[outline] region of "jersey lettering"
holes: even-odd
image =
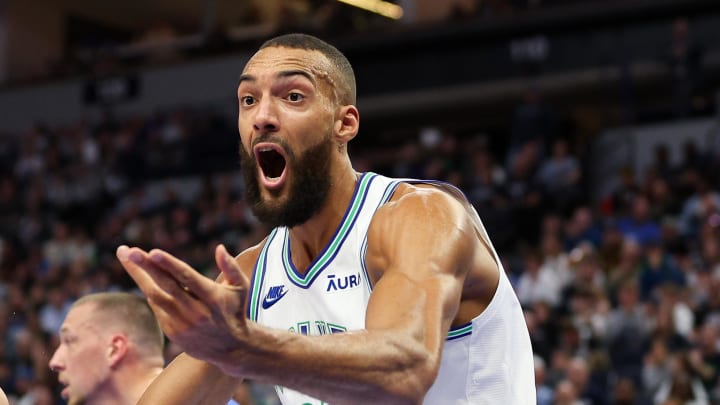
[[[337,277],[333,273],[327,276],[328,280],[328,284],[325,292],[332,292],[342,290],[351,289],[355,288],[359,286],[361,280],[360,273],[355,274],[342,277]]]
[[[347,331],[347,327],[323,321],[302,321],[304,322],[299,322],[295,325],[288,328],[289,331],[294,333],[296,332],[307,336],[310,335],[315,335],[320,336],[330,334],[338,333],[342,333]],[[310,326],[313,322],[317,328],[314,331]]]

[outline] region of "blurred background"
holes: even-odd
[[[441,179],[459,186],[478,209],[523,305],[535,352],[539,404],[720,404],[720,2],[713,0],[367,0],[169,0],[112,2],[87,0],[0,0],[0,385],[16,404],[62,404],[56,378],[47,365],[68,306],[83,293],[136,289],[113,256],[119,243],[167,249],[213,278],[216,274],[211,252],[221,242],[234,254],[262,239],[265,234],[242,200],[243,183],[239,174],[236,85],[241,70],[258,45],[275,34],[300,31],[317,35],[343,50],[356,70],[362,131],[350,146],[355,169],[400,177]],[[270,388],[250,383],[251,404],[275,404]],[[168,345],[168,361],[178,349]]]

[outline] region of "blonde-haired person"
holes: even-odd
[[[73,304],[60,329],[60,342],[49,363],[50,368],[57,373],[59,381],[63,387],[62,395],[69,405],[80,404],[100,404],[135,405],[144,391],[164,367],[163,347],[164,336],[156,319],[145,299],[131,293],[117,292],[104,292],[83,296]]]

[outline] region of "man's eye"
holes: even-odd
[[[241,104],[247,106],[254,104],[255,99],[251,96],[244,96],[242,97],[241,98]]]
[[[289,101],[294,102],[302,101],[304,98],[304,96],[302,94],[294,92],[290,92],[287,97]]]

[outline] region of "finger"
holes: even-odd
[[[148,253],[149,260],[179,285],[183,289],[185,293],[189,292],[198,298],[209,297],[212,293],[216,285],[213,281],[204,276],[183,261],[172,255],[160,249],[154,249]]]
[[[249,282],[247,278],[240,268],[235,258],[230,255],[223,244],[221,244],[216,247],[215,258],[217,265],[225,279],[230,285],[244,287],[249,287]]]
[[[139,288],[147,295],[147,291],[151,291],[157,286],[154,279],[147,272],[143,267],[146,263],[147,253],[138,248],[130,248],[125,245],[120,245],[116,251],[116,256],[126,271],[133,279]]]
[[[128,273],[133,279],[144,294],[152,304],[162,307],[163,311],[180,315],[187,313],[195,298],[184,291],[177,281],[157,266],[150,260],[148,254],[141,249],[137,248],[130,248],[123,245],[118,248],[116,254],[121,263]]]

